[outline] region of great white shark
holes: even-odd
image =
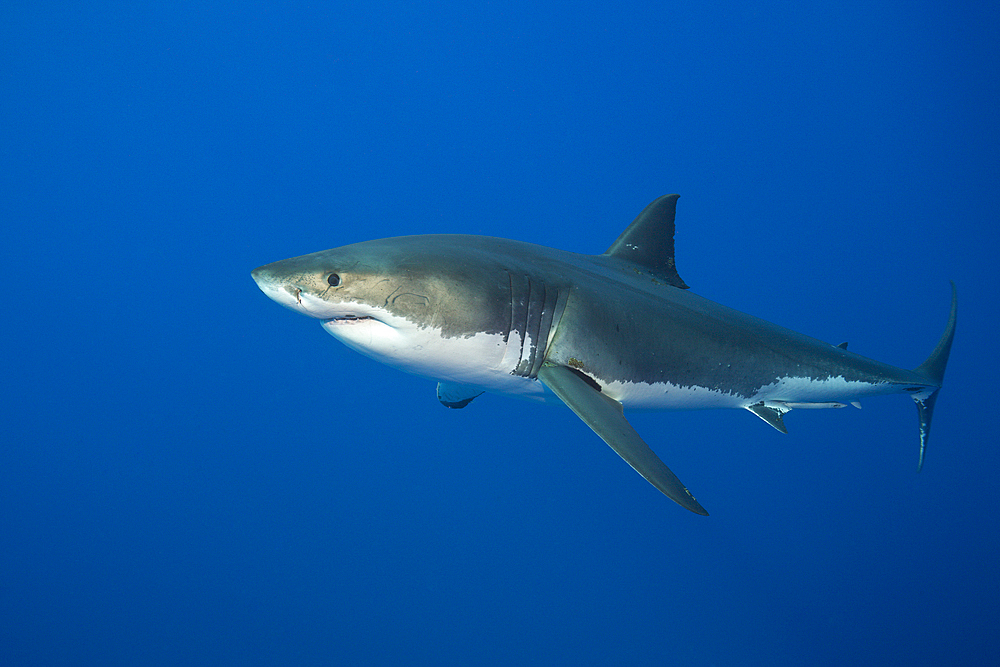
[[[955,330],[957,306],[954,284],[947,328],[929,358],[913,370],[895,367],[729,308],[693,294],[678,274],[674,259],[674,219],[678,195],[664,195],[649,204],[602,255],[584,255],[506,239],[468,235],[418,235],[367,241],[276,262],[254,269],[252,276],[265,295],[295,311],[320,320],[326,331],[350,347],[385,364],[438,381],[437,396],[446,407],[462,408],[484,391],[564,403],[651,484],[675,502],[697,514],[709,514],[628,423],[622,409],[743,408],[784,433],[783,415],[792,409],[845,407],[873,395],[908,393],[917,405],[920,432],[918,471],[923,464],[934,405],[942,382]]]

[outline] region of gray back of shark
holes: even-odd
[[[912,370],[894,367],[737,311],[690,293],[674,264],[674,218],[677,195],[664,195],[648,205],[604,254],[583,255],[505,239],[465,235],[422,235],[368,241],[285,260],[258,268],[251,273],[261,289],[276,302],[320,320],[326,330],[352,348],[401,370],[438,380],[438,397],[446,407],[461,408],[485,391],[566,404],[632,467],[672,500],[699,515],[708,513],[627,422],[622,409],[744,408],[784,433],[783,415],[792,409],[844,407],[870,395],[908,393],[917,404],[920,430],[919,470],[923,463],[934,404],[943,379],[956,323],[955,286],[947,328],[927,361]]]

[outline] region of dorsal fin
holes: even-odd
[[[689,288],[677,273],[674,257],[674,224],[676,204],[679,195],[671,194],[659,197],[647,206],[625,230],[604,254],[633,263],[645,269],[659,279],[671,285],[684,289]]]

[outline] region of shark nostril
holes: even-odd
[[[298,304],[301,305],[302,303],[301,293],[302,289],[295,286],[285,286],[284,290],[293,296]]]

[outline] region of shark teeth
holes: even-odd
[[[352,321],[372,320],[376,319],[369,316],[344,315],[331,318],[327,321],[337,322]]]

